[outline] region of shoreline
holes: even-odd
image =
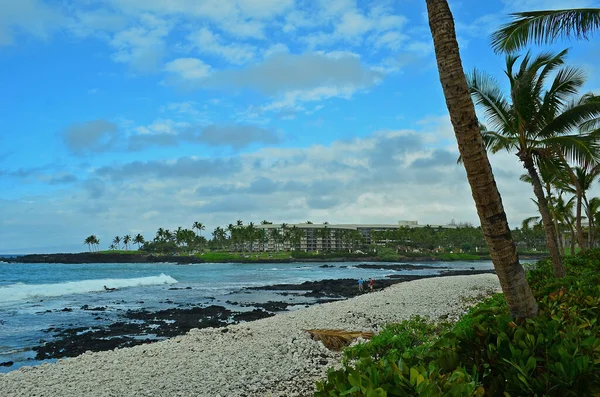
[[[357,280],[348,278],[338,279],[328,279],[292,284],[277,284],[242,288],[247,292],[274,291],[280,297],[263,303],[255,301],[241,303],[229,300],[224,302],[227,306],[214,302],[208,305],[185,306],[173,300],[174,307],[157,311],[142,309],[124,311],[108,323],[96,326],[60,327],[52,326],[44,331],[49,337],[39,340],[40,344],[30,347],[36,353],[35,360],[41,361],[69,357],[75,357],[88,351],[98,352],[146,344],[156,343],[162,340],[186,334],[192,329],[214,328],[219,329],[235,324],[243,324],[284,313],[329,302],[345,300],[384,290],[394,285],[423,279],[440,278],[452,276],[490,274],[495,274],[494,270],[449,270],[440,267],[440,274],[420,275],[391,275],[384,279],[376,279],[374,291],[358,292]],[[100,319],[107,307],[94,307],[86,304],[77,310],[85,310]],[[436,268],[432,266],[397,265],[375,265],[393,268]],[[288,298],[293,296],[303,299],[308,298],[310,302],[291,303]],[[8,361],[3,366],[11,367],[15,363]],[[58,311],[72,311],[72,308],[65,308]],[[368,267],[374,265],[358,265]]]
[[[231,258],[224,260],[213,260],[207,261],[197,256],[191,255],[157,255],[132,253],[128,254],[114,253],[59,253],[55,254],[31,254],[14,257],[0,257],[0,261],[10,263],[82,264],[100,263],[174,263],[182,265],[206,263],[300,263],[304,262],[313,263],[329,262],[333,263],[354,262],[377,262],[385,263],[408,262],[442,262],[490,260],[488,256],[480,257],[480,259],[462,259],[450,260],[432,256],[415,257],[411,256],[399,256],[398,259],[384,260],[372,256],[355,257],[311,258],[263,258],[259,259],[241,258]],[[544,259],[545,255],[534,256],[530,255],[520,255],[520,259],[533,260]]]
[[[127,348],[82,355],[35,367],[25,367],[0,375],[0,389],[8,396],[81,396],[105,396],[109,395],[132,396],[146,395],[161,396],[185,395],[208,396],[244,395],[249,396],[308,396],[314,389],[314,382],[326,376],[327,369],[340,363],[340,353],[329,351],[319,342],[312,340],[304,330],[317,328],[377,332],[387,323],[400,321],[417,314],[434,319],[447,318],[454,320],[461,316],[469,305],[497,290],[499,286],[497,276],[490,274],[429,278],[395,285],[388,288],[341,301],[316,305],[300,310],[282,313],[260,320],[219,328],[193,329],[186,334],[159,342]]]

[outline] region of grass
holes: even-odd
[[[268,253],[264,252],[242,253],[237,252],[233,253],[227,252],[220,252],[206,252],[202,254],[196,254],[197,257],[202,259],[208,262],[215,261],[238,261],[240,260],[257,261],[273,259],[288,259],[292,256],[290,252],[276,252]]]
[[[138,249],[133,249],[131,250],[104,250],[95,252],[95,253],[102,254],[118,254],[137,255],[144,254],[143,252],[136,250]]]

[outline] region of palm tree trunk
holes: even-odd
[[[432,34],[440,79],[461,155],[465,167],[485,239],[508,306],[512,315],[521,318],[537,315],[538,308],[525,276],[524,270],[520,263],[501,200],[483,142],[474,106],[470,96],[456,38],[453,16],[446,0],[426,0],[430,27]]]
[[[581,190],[579,186],[577,186],[577,190],[576,195],[577,199],[576,202],[576,220],[577,238],[578,244],[581,250],[585,250],[586,248],[585,240],[584,236],[581,222],[582,218],[582,194]]]
[[[520,152],[518,155],[529,175],[533,186],[534,193],[537,199],[538,207],[542,220],[546,236],[547,244],[550,254],[553,266],[554,276],[557,278],[561,278],[565,276],[565,272],[558,248],[557,238],[555,231],[554,223],[551,216],[546,198],[543,191],[542,185],[534,164],[533,159],[529,153]]]
[[[587,197],[584,192],[583,197],[583,198],[585,205],[585,209],[586,215],[588,219],[588,248],[592,249],[594,246],[594,227],[595,227],[594,223],[593,216],[590,211],[589,204],[589,200],[588,202]]]
[[[555,212],[555,207],[552,201],[552,197],[550,189],[547,185],[546,187],[546,195],[548,203],[548,207],[553,209],[552,210],[549,215],[552,217],[554,226],[556,239],[560,256],[564,257],[565,253],[564,252],[564,246],[558,223]]]

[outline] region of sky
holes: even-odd
[[[114,236],[140,233],[150,240],[158,228],[190,227],[196,221],[206,224],[206,238],[216,226],[243,221],[358,223],[396,223],[400,220],[415,220],[422,224],[446,224],[452,221],[479,223],[463,167],[456,164],[458,152],[438,77],[424,0],[169,0],[0,0],[0,253],[77,252],[87,250],[83,240],[94,233],[106,250]],[[565,7],[563,0],[450,0],[465,70],[479,69],[494,75],[504,87],[504,57],[491,51],[489,35],[507,20],[510,12]],[[531,187],[518,179],[524,171],[513,154],[500,153],[489,157],[512,229],[525,218],[536,214]],[[585,90],[600,93],[600,45],[593,41],[561,42],[550,48],[533,47],[534,53],[571,47],[569,63],[583,68],[588,76]],[[600,7],[600,0],[570,0],[568,7]]]

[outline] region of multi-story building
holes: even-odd
[[[364,244],[372,244],[372,232],[394,230],[404,227],[413,228],[423,227],[444,228],[456,228],[456,225],[419,225],[417,221],[400,221],[396,224],[314,224],[310,223],[290,224],[266,224],[256,225],[257,229],[263,229],[267,231],[268,241],[260,247],[266,251],[274,251],[295,249],[308,252],[317,251],[339,251],[353,248],[359,240]]]

